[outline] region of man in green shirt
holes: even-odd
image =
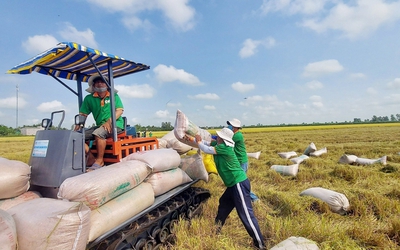
[[[101,76],[97,74],[90,77],[88,81],[90,87],[85,91],[92,93],[85,97],[79,112],[80,115],[87,116],[92,113],[92,114],[97,126],[85,130],[85,140],[95,140],[97,152],[96,158],[91,154],[87,145],[86,146],[85,151],[88,155],[87,165],[91,165],[88,170],[94,170],[104,166],[104,160],[103,160],[106,144],[106,139],[112,135],[110,93],[104,79],[108,80],[105,76]],[[117,132],[121,132],[124,127],[124,122],[122,117],[123,109],[123,105],[118,95],[115,90],[115,110]],[[79,126],[75,126],[75,130],[79,130]]]
[[[252,237],[254,245],[259,249],[265,249],[264,241],[256,218],[253,211],[250,195],[250,182],[245,172],[241,167],[233,149],[234,143],[232,139],[233,133],[229,128],[224,128],[217,132],[217,140],[211,142],[211,147],[209,142],[203,141],[200,135],[196,135],[194,139],[187,136],[187,139],[197,142],[200,150],[208,154],[213,154],[218,173],[227,188],[220,198],[217,215],[215,219],[215,222],[220,229],[224,224],[231,211],[236,208],[238,215],[250,236]]]
[[[228,127],[230,129],[234,132],[233,138],[232,138],[235,144],[234,149],[236,155],[241,166],[243,170],[247,173],[248,167],[248,158],[245,144],[244,137],[241,131],[240,132],[241,126],[241,121],[235,118],[230,121],[227,121]],[[252,202],[258,201],[260,199],[252,192],[250,192],[250,194]]]

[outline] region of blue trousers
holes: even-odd
[[[250,196],[250,181],[247,179],[239,183],[238,183],[231,187],[228,187],[219,199],[219,203],[217,215],[214,222],[222,227],[224,225],[227,218],[233,209],[236,208],[237,213],[245,228],[249,235],[251,236],[256,247],[262,249],[265,247],[263,237],[260,230],[258,222],[254,215],[252,204]]]
[[[242,163],[241,166],[243,170],[247,173],[248,167],[248,162],[244,162],[246,163]],[[250,191],[250,196],[252,201],[255,201],[259,199],[254,193]]]

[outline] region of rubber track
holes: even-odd
[[[195,187],[190,187],[171,199],[167,200],[155,209],[144,215],[117,232],[103,240],[94,246],[87,249],[94,250],[137,250],[141,249],[154,250],[158,249],[161,245],[173,244],[174,238],[174,225],[178,222],[179,218],[190,219],[200,214],[202,210],[202,206],[210,196],[210,192],[206,189]]]

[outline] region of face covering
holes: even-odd
[[[233,126],[232,125],[228,125],[228,128],[233,131]]]
[[[97,88],[98,87],[93,87],[93,89],[96,93],[97,92],[101,93],[107,91],[107,87]]]

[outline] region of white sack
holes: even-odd
[[[174,133],[177,139],[181,142],[196,148],[198,148],[198,146],[196,142],[185,140],[184,137],[186,135],[193,137],[196,135],[200,135],[203,141],[204,140],[210,142],[211,140],[211,134],[206,130],[200,128],[189,120],[184,113],[179,110],[177,110],[175,125],[174,129]]]
[[[317,157],[322,155],[323,154],[327,153],[327,148],[325,147],[323,148],[310,153],[310,157],[311,156]]]
[[[143,162],[147,164],[151,167],[153,172],[158,172],[165,171],[170,169],[177,168],[180,164],[181,158],[177,151],[170,149],[157,149],[153,150],[143,151],[133,153],[122,159],[121,161],[124,162],[132,160],[137,160]]]
[[[167,146],[167,148],[170,148],[176,150],[180,155],[184,154],[193,149],[193,147],[184,143],[180,142],[178,139],[174,138],[174,139],[168,141]]]
[[[155,196],[158,196],[182,184],[189,182],[193,181],[192,180],[182,169],[178,168],[162,172],[154,173],[149,176],[145,181],[151,184],[153,188]]]
[[[38,192],[30,191],[28,191],[16,197],[7,199],[0,200],[0,209],[7,210],[12,207],[19,204],[33,199],[40,198],[41,196]]]
[[[345,214],[347,210],[348,211],[350,206],[347,198],[344,194],[340,193],[327,189],[319,187],[313,187],[315,188],[310,188],[305,190],[300,193],[300,196],[308,195],[326,202],[332,211],[341,214]]]
[[[109,165],[93,171],[72,177],[66,179],[61,185],[57,196],[61,199],[66,199],[70,201],[82,201],[93,210],[119,195],[128,191],[140,184],[151,172],[151,168],[146,163],[135,160],[130,160]]]
[[[291,159],[289,160],[296,164],[299,164],[305,160],[309,158],[310,157],[306,155],[302,155]]]
[[[258,160],[261,153],[261,151],[260,151],[253,153],[248,153],[247,151],[247,156],[250,157],[254,158]]]
[[[358,157],[354,155],[348,155],[344,154],[339,160],[339,163],[344,164],[351,164],[355,162]]]
[[[317,149],[314,143],[312,141],[307,148],[305,150],[303,154],[309,156],[310,153],[316,151]]]
[[[164,138],[160,138],[158,139],[159,147],[160,149],[167,148],[167,142],[168,144],[167,140],[163,139]]]
[[[14,220],[11,215],[7,212],[1,209],[0,210],[0,249],[3,250],[16,250],[17,248],[17,235],[16,226]]]
[[[302,237],[296,237],[292,236],[279,243],[270,249],[271,250],[319,250],[319,248],[315,242]]]
[[[296,176],[298,172],[299,164],[293,164],[291,165],[287,165],[289,166],[283,165],[272,165],[271,168],[272,169],[279,173],[280,173],[284,175],[292,176]]]
[[[180,167],[190,178],[194,180],[197,179],[202,180],[206,182],[208,182],[209,178],[205,165],[201,156],[198,152],[194,154],[189,156],[182,156],[181,161]]]
[[[164,140],[166,143],[165,148],[170,148],[176,150],[180,155],[184,154],[193,149],[191,146],[181,142],[177,139],[175,135],[174,130],[172,130],[169,132],[160,139]]]
[[[141,183],[141,184],[125,193],[113,199],[96,209],[91,211],[91,223],[89,237],[88,241],[90,242],[94,240],[105,233],[121,224],[150,206],[153,205],[155,199],[152,186],[148,183]]]
[[[62,249],[81,250],[85,250],[90,228],[90,209],[81,202],[71,202],[47,198],[38,198],[22,203],[11,208],[7,211],[13,216],[16,225],[18,238],[18,250],[47,249]]]
[[[288,159],[292,157],[297,156],[297,153],[295,151],[292,151],[288,152],[281,152],[277,154],[282,158],[287,159]]]
[[[387,156],[383,156],[383,157],[376,159],[359,158],[358,157],[355,161],[355,163],[362,165],[370,165],[378,163],[380,163],[384,165],[388,164],[387,163]]]
[[[23,162],[15,160],[11,160],[4,158],[0,157],[0,199],[4,199],[11,198],[18,196],[24,193],[29,190],[30,184],[30,179],[31,169],[29,165]]]

